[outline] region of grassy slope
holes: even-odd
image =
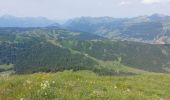
[[[69,71],[63,71],[65,72],[60,72],[52,74],[48,73],[49,74],[42,73],[27,75],[0,76],[0,100],[18,100],[22,98],[26,99],[27,100],[48,100],[46,99],[54,100],[52,99],[59,100],[94,100],[92,99],[99,100],[153,100],[160,100],[161,98],[166,100],[170,99],[170,75],[164,74],[150,74],[131,76],[98,76],[92,72],[86,71],[75,72]]]

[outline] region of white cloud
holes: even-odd
[[[161,0],[142,0],[142,3],[145,4],[156,4],[161,3]]]
[[[126,1],[122,1],[118,4],[121,6],[132,4],[130,2]]]

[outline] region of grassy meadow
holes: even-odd
[[[0,78],[0,100],[170,100],[170,75],[166,74],[153,74],[155,73],[142,75],[120,76],[100,76],[90,71],[79,71],[75,72],[71,71],[63,71],[65,72],[51,73],[40,73],[25,75],[1,75]]]

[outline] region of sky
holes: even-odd
[[[50,19],[64,19],[77,17],[86,16],[98,17],[107,16],[118,18],[131,17],[139,16],[144,15],[150,15],[156,13],[170,15],[170,0],[0,0],[0,15],[7,15],[5,14],[21,17],[36,17],[40,16],[49,18]]]

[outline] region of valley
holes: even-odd
[[[169,86],[170,82],[170,64],[169,23],[170,17],[167,16],[163,17],[156,15],[155,15],[130,19],[116,19],[107,17],[97,18],[92,18],[84,17],[67,21],[64,25],[60,25],[57,23],[52,23],[45,19],[41,19],[47,21],[49,25],[45,26],[39,26],[39,23],[28,27],[24,26],[10,27],[0,27],[0,100],[114,100],[169,100],[170,94],[169,95],[170,90]],[[21,25],[27,20],[21,20],[20,25]],[[35,27],[34,25],[38,25],[38,27]]]

